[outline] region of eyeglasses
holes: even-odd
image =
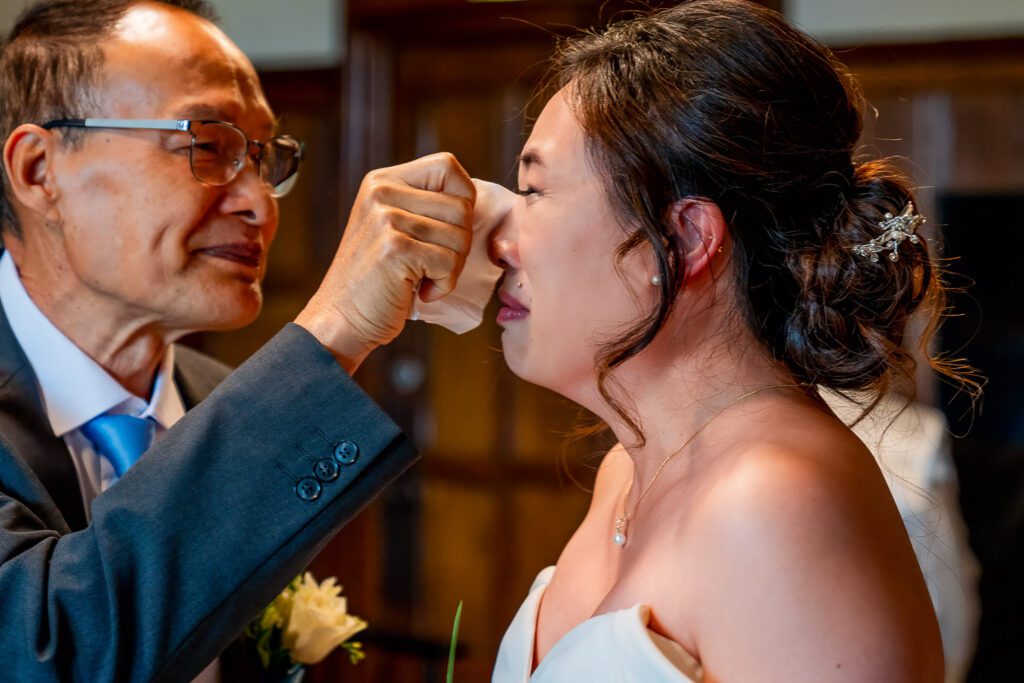
[[[65,119],[51,121],[41,126],[45,129],[61,128],[156,130],[187,132],[192,138],[189,153],[191,172],[198,182],[212,186],[223,186],[235,179],[245,166],[246,158],[251,159],[261,179],[270,189],[273,197],[284,197],[296,183],[299,165],[304,155],[304,144],[289,136],[276,136],[265,141],[249,140],[243,131],[229,123],[214,120],[130,119]]]

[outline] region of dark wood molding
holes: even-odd
[[[905,92],[940,89],[962,91],[1005,87],[1010,84],[1024,84],[1024,38],[996,38],[941,42],[885,44],[850,46],[833,46],[833,53],[869,88],[880,88]]]
[[[607,24],[612,21],[655,8],[672,6],[677,2],[670,0],[562,0],[555,2],[528,0],[520,2],[470,2],[466,0],[390,0],[387,4],[369,0],[350,0],[348,8],[349,23],[353,29],[385,34],[392,38],[400,37],[404,41],[437,44],[453,38],[463,45],[477,42],[489,44],[496,40],[552,42],[554,36],[575,34],[578,30]]]
[[[878,61],[889,60],[895,53],[902,59],[914,58],[918,60],[937,59],[941,60],[953,57],[973,59],[985,58],[992,59],[1024,59],[1024,38],[1018,37],[1009,38],[985,38],[931,42],[880,43],[863,45],[835,45],[831,47],[837,55],[849,55],[858,59]]]
[[[270,100],[286,104],[288,109],[302,109],[310,107],[329,108],[336,111],[340,108],[343,77],[341,68],[331,68],[292,70],[275,70],[261,71],[259,75],[264,91]]]

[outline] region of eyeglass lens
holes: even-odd
[[[244,167],[249,153],[249,143],[243,132],[232,126],[221,123],[202,123],[193,128],[194,135],[191,153],[192,174],[201,182],[217,186],[231,182]],[[283,136],[270,139],[264,143],[258,157],[258,166],[261,179],[269,186],[276,197],[284,196],[294,185],[301,155],[301,143],[289,137]]]

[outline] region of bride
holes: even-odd
[[[576,401],[606,421],[620,442],[602,461],[588,513],[553,567],[542,571],[502,642],[493,681],[610,681],[869,682],[942,680],[940,632],[906,532],[878,467],[864,445],[830,412],[815,388],[880,395],[914,364],[902,348],[909,319],[920,308],[936,323],[941,290],[905,180],[882,161],[856,163],[851,155],[862,129],[857,86],[828,50],[792,28],[776,13],[742,0],[697,0],[573,40],[555,58],[559,89],[539,117],[520,157],[518,199],[511,218],[490,239],[491,258],[505,270],[499,315],[505,359],[516,374]]]

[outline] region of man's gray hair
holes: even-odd
[[[131,7],[148,2],[182,9],[210,21],[217,21],[217,13],[206,0],[42,0],[30,6],[23,12],[8,36],[0,45],[0,146],[4,143],[15,128],[25,123],[41,124],[56,119],[95,117],[98,113],[94,87],[103,62],[102,40],[110,35],[117,23]],[[0,166],[0,236],[8,232],[20,238],[21,229],[12,204],[6,170]],[[75,144],[78,132],[69,130],[62,136],[65,144]]]

